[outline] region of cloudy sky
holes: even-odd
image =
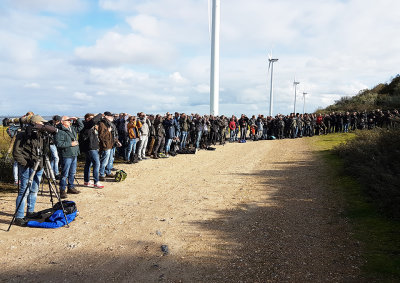
[[[0,8],[0,115],[12,115],[23,114],[29,110],[45,115],[61,114],[82,115],[88,112],[102,112],[106,111],[135,113],[139,111],[162,113],[169,111],[209,113],[210,37],[209,33],[208,0],[1,0]],[[261,113],[267,114],[269,105],[268,54],[271,49],[274,57],[279,58],[274,68],[274,114],[293,112],[294,94],[293,83],[294,75],[299,82],[298,93],[307,92],[306,111],[313,111],[318,107],[325,107],[341,97],[357,94],[359,90],[372,87],[381,82],[386,82],[400,72],[400,1],[396,0],[221,0],[220,114]],[[302,95],[298,96],[297,110],[301,112],[303,107]]]

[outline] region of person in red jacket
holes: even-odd
[[[229,123],[230,135],[230,142],[233,142],[234,140],[235,133],[236,129],[236,124],[233,118],[231,118]]]

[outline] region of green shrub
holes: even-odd
[[[11,159],[6,160],[4,157],[1,157],[0,160],[0,181],[5,182],[11,183],[14,182],[13,173],[13,160]]]
[[[356,177],[364,187],[367,193],[371,198],[386,215],[396,218],[400,218],[400,145],[400,129],[388,131],[383,129],[376,129],[372,131],[361,131],[357,132],[356,138],[336,147],[335,152],[343,158],[346,172]]]

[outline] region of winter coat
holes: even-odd
[[[13,154],[14,160],[18,162],[21,166],[33,168],[35,162],[40,159],[39,169],[43,168],[43,158],[40,158],[40,155],[37,149],[43,151],[44,141],[42,135],[37,131],[33,130],[33,126],[30,125],[24,130],[17,133],[13,148]]]
[[[98,131],[95,127],[100,121],[102,118],[102,114],[99,114],[89,121],[83,121],[84,127],[80,133],[79,136],[79,144],[81,152],[86,152],[90,150],[98,150],[99,148],[99,140]]]
[[[130,122],[127,125],[127,127],[130,140],[131,139],[139,138],[140,137],[140,133],[139,129],[142,127],[142,123],[138,120],[134,120],[136,121]]]
[[[78,118],[75,122],[71,124],[69,128],[67,128],[61,124],[58,125],[58,131],[55,136],[55,144],[62,158],[77,157],[80,152],[79,145],[71,146],[72,142],[78,140],[78,134],[84,127],[82,120]]]
[[[166,135],[166,139],[173,139],[175,137],[175,133],[174,120],[170,120],[166,119],[163,121],[163,125],[165,129]]]
[[[99,147],[100,151],[104,151],[110,149],[112,149],[114,145],[114,140],[112,132],[112,127],[111,123],[107,118],[103,118],[99,123],[98,131],[99,143]]]

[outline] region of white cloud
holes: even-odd
[[[85,101],[89,101],[93,99],[93,97],[83,92],[75,92],[73,95],[73,97],[79,100]]]
[[[116,32],[107,32],[103,37],[96,41],[95,46],[84,47],[80,47],[75,50],[75,53],[79,61],[83,64],[114,66],[126,64],[146,64],[158,66],[170,63],[173,59],[175,55],[175,49],[166,42],[158,42],[145,37],[141,35],[131,33],[126,35],[120,34]]]
[[[130,17],[126,20],[131,27],[134,32],[137,32],[141,34],[150,36],[154,37],[159,35],[160,33],[160,29],[158,20],[154,17],[146,15],[139,15],[134,17]]]
[[[92,17],[96,10],[85,13],[92,4],[86,1],[8,0],[0,14],[0,72],[1,97],[11,102],[0,105],[1,112],[20,107],[12,102],[12,94],[16,93],[33,108],[45,106],[48,111],[86,111],[85,107],[94,112],[102,110],[121,111],[164,111],[209,112],[210,44],[208,30],[207,1],[189,0],[100,0],[99,5],[105,17],[100,28]],[[274,69],[274,113],[291,111],[294,99],[292,83],[295,74],[300,82],[298,93],[308,92],[306,107],[308,111],[327,105],[343,96],[356,94],[360,89],[369,88],[394,76],[400,64],[400,40],[397,35],[400,24],[400,2],[393,0],[372,1],[310,0],[301,3],[291,0],[278,1],[252,0],[229,0],[221,3],[221,11],[220,110],[225,114],[242,112],[249,114],[255,111],[267,113],[269,98],[269,82],[267,76],[267,54],[271,48],[278,59]],[[81,29],[90,31],[88,38],[82,38]],[[297,101],[297,109],[303,108],[301,94]],[[28,99],[35,92],[36,101]],[[74,98],[66,97],[64,93],[72,93]],[[60,105],[53,106],[54,96]]]
[[[24,87],[27,88],[31,88],[36,89],[40,88],[40,84],[36,83],[27,83],[29,84],[25,84]]]
[[[78,0],[56,0],[58,1],[50,0],[5,0],[14,7],[23,10],[40,12],[42,11],[65,14],[66,13],[77,12],[85,10],[87,7],[86,1]]]
[[[182,76],[179,72],[175,72],[171,74],[170,73],[169,77],[173,82],[181,84],[189,82],[188,81],[188,80],[182,77]]]

